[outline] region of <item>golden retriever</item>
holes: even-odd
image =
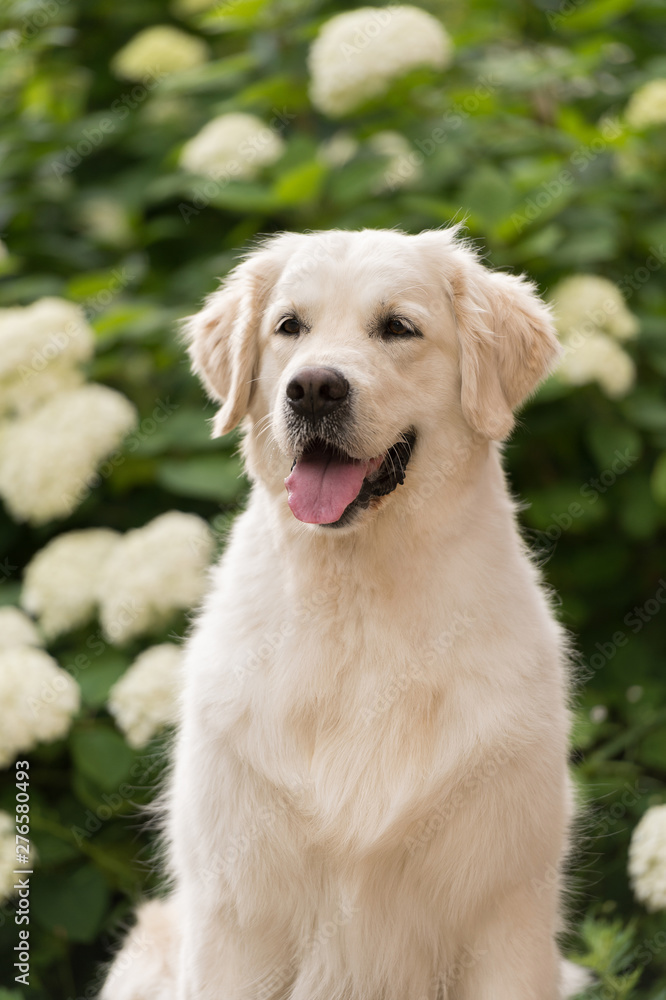
[[[187,647],[182,713],[168,798],[167,834],[173,886],[168,900],[148,902],[109,971],[102,1000],[561,1000],[583,986],[583,973],[560,958],[562,872],[574,808],[566,761],[569,723],[567,644],[521,537],[501,464],[501,444],[515,425],[513,412],[551,369],[559,351],[548,309],[525,279],[486,268],[451,228],[409,236],[393,230],[280,235],[267,239],[239,265],[187,325],[194,368],[221,407],[213,423],[218,436],[244,421],[243,455],[253,487],[246,511],[237,519]]]

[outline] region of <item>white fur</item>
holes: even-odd
[[[558,352],[548,312],[527,281],[484,268],[451,230],[408,236],[395,232],[363,231],[274,237],[242,263],[189,326],[193,363],[222,407],[215,424],[221,434],[245,416],[244,455],[253,486],[247,510],[237,520],[187,649],[186,686],[170,791],[167,827],[174,888],[163,914],[145,910],[134,932],[149,938],[154,982],[145,987],[146,956],[136,959],[136,974],[108,980],[102,1000],[561,1000],[584,984],[559,957],[561,870],[573,814],[567,769],[568,709],[566,643],[520,536],[501,465],[500,442],[512,429],[512,411],[546,374]],[[303,525],[291,515],[283,483],[293,461],[282,407],[286,383],[298,368],[309,363],[332,364],[346,375],[355,393],[354,454],[367,458],[384,452],[411,426],[419,437],[404,483],[345,529]],[[389,343],[368,334],[370,319],[382,303],[413,319],[425,337]],[[296,309],[310,329],[298,338],[275,335],[275,325],[286,309]]]

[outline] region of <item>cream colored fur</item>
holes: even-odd
[[[166,819],[174,890],[168,904],[147,903],[107,979],[102,1000],[559,1000],[584,985],[579,971],[561,961],[555,939],[561,924],[561,874],[574,809],[566,764],[569,720],[566,643],[516,526],[514,507],[502,472],[500,443],[513,428],[513,411],[547,373],[558,353],[549,313],[528,281],[486,269],[450,229],[410,236],[391,231],[338,232],[272,237],[239,266],[188,325],[193,363],[213,396],[223,402],[214,427],[221,434],[245,418],[244,456],[253,485],[247,510],[238,518],[187,647],[186,682]],[[370,457],[382,453],[412,426],[419,435],[404,483],[345,529],[303,525],[290,514],[284,484],[293,460],[282,406],[288,379],[304,364],[330,364],[343,371],[355,394],[354,454]],[[390,343],[368,335],[369,320],[382,304],[412,318],[425,337]],[[286,309],[296,309],[310,326],[299,338],[273,332]]]

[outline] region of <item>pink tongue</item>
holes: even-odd
[[[381,464],[381,459],[343,461],[319,455],[305,456],[298,460],[285,482],[288,493],[288,504],[295,517],[304,523],[329,524],[338,521],[346,508],[359,494],[364,478]]]

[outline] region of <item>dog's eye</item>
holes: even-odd
[[[411,337],[420,335],[415,329],[407,325],[404,321],[397,317],[390,317],[385,321],[382,333],[386,337]]]
[[[299,321],[292,317],[290,317],[283,320],[279,326],[276,332],[279,333],[291,336],[295,336],[299,334],[301,330],[301,325]]]

